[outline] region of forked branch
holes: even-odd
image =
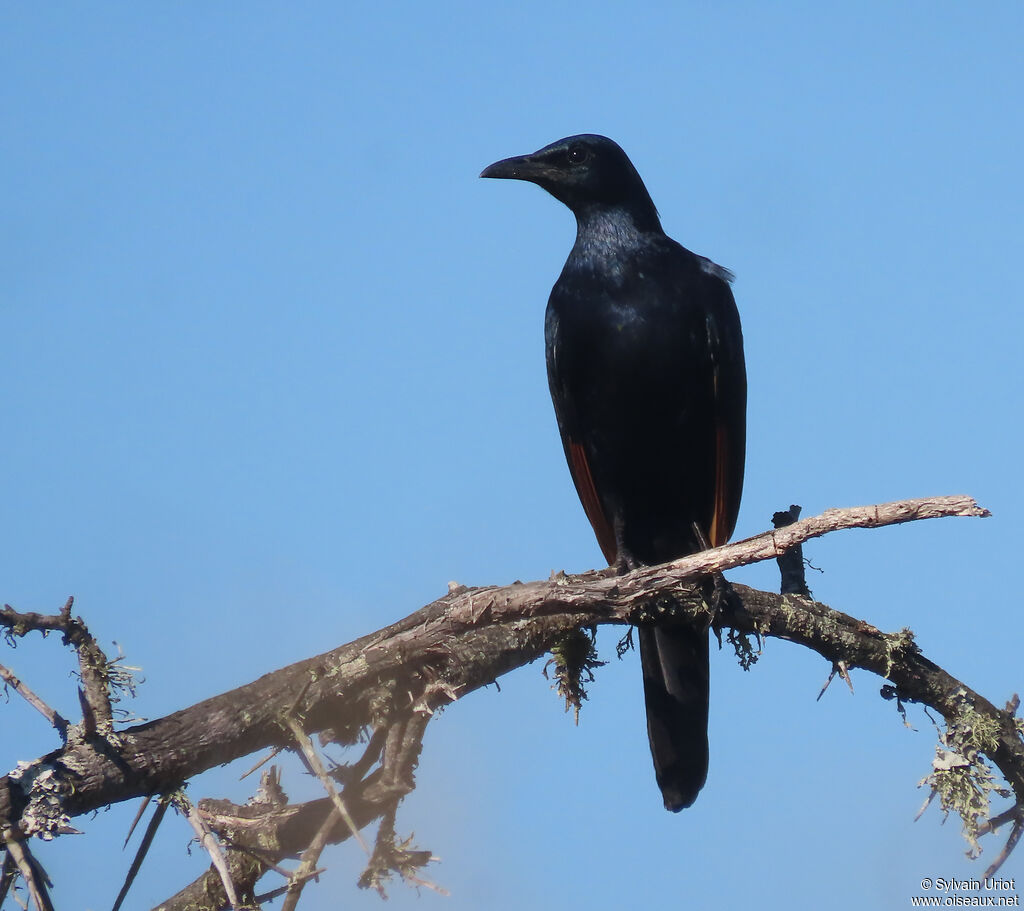
[[[696,581],[707,574],[777,557],[811,538],[841,529],[877,527],[928,518],[989,515],[969,497],[940,497],[829,511],[745,540],[622,576],[604,570],[500,587],[452,587],[448,594],[395,624],[326,653],[271,673],[252,683],[157,720],[118,731],[112,738],[94,730],[0,780],[0,823],[22,836],[56,831],[58,819],[81,814],[116,801],[170,791],[203,770],[266,748],[294,748],[297,731],[282,719],[299,719],[306,733],[329,730],[335,743],[355,744],[366,729],[374,731],[374,758],[360,766],[358,786],[344,787],[345,805],[357,828],[380,816],[390,820],[398,799],[412,787],[412,769],[429,712],[543,655],[565,634],[582,626],[650,622],[706,625],[709,612]],[[908,630],[890,634],[800,595],[779,595],[736,585],[737,600],[721,607],[713,623],[737,638],[747,634],[785,638],[815,650],[831,664],[870,670],[887,679],[889,696],[934,707],[952,725],[987,732],[973,754],[989,756],[1014,792],[1019,804],[1024,803],[1024,743],[1014,711],[1000,709],[922,656]],[[252,828],[307,816],[303,829],[330,843],[352,834],[328,800],[295,808],[268,805]],[[406,760],[387,761],[404,730],[413,731]],[[207,823],[228,845],[244,843],[210,820],[212,807],[201,805]],[[284,856],[272,851],[258,858],[259,869],[269,869]],[[28,615],[4,612],[0,623],[23,622]],[[377,756],[383,757],[377,771],[368,771]]]

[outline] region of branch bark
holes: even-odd
[[[55,832],[73,816],[137,796],[169,792],[200,772],[267,747],[286,748],[294,745],[293,718],[308,732],[329,730],[335,742],[353,744],[365,729],[381,730],[400,720],[422,716],[545,654],[563,635],[582,626],[650,622],[707,625],[709,609],[694,582],[707,574],[777,557],[808,539],[846,528],[870,528],[929,518],[989,515],[969,497],[940,497],[834,510],[732,544],[620,576],[606,570],[500,587],[458,588],[391,626],[165,717],[105,736],[94,729],[76,735],[64,746],[0,780],[0,826],[20,837]],[[993,733],[985,751],[1024,804],[1024,745],[1013,711],[1001,710],[919,653],[908,630],[893,635],[802,596],[772,594],[735,584],[737,600],[722,607],[712,622],[737,633],[784,638],[811,648],[831,662],[867,669],[887,679],[895,697],[932,706],[951,722],[970,711],[985,718]],[[385,766],[343,794],[359,826],[387,813],[412,785],[410,768],[400,789],[393,785],[374,797],[371,789],[398,774]],[[320,801],[306,823],[314,834],[324,825],[331,808]],[[6,607],[0,621],[9,627],[28,618]],[[288,853],[271,851],[265,862],[274,864]],[[343,837],[348,830],[340,821],[333,834]]]

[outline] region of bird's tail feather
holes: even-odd
[[[708,768],[708,740],[707,736],[710,676],[709,667],[709,633],[681,627],[639,627],[638,632],[644,685],[649,741],[658,784],[661,789],[666,809],[676,812],[692,805],[705,782]]]

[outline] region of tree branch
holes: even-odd
[[[969,497],[940,497],[829,511],[739,542],[620,576],[605,570],[501,587],[453,588],[448,594],[389,627],[163,718],[108,735],[94,730],[0,780],[0,825],[15,827],[21,836],[53,833],[72,816],[136,796],[168,792],[202,771],[267,747],[290,748],[296,739],[286,719],[300,719],[306,732],[327,731],[340,744],[354,744],[365,729],[389,731],[416,716],[425,724],[430,712],[541,656],[565,634],[581,626],[651,622],[707,625],[709,609],[695,581],[708,574],[777,557],[810,538],[846,528],[870,528],[928,518],[989,515]],[[815,650],[831,663],[867,669],[887,679],[893,697],[934,707],[953,726],[982,719],[988,732],[974,753],[988,755],[1024,804],[1024,744],[1013,711],[1001,710],[921,655],[908,631],[889,634],[801,595],[779,595],[734,585],[738,598],[722,607],[713,622],[736,633],[785,638]],[[344,789],[345,802],[358,827],[385,814],[412,785],[411,774],[422,730],[408,745],[410,760],[385,765]],[[264,807],[260,814],[281,819],[302,814],[311,838],[325,826],[333,808],[329,800],[296,808]],[[235,847],[246,840],[232,836],[225,839],[228,868],[253,855]],[[7,609],[0,613],[0,624],[23,623],[26,616]],[[348,827],[339,820],[329,835],[330,842],[348,836]],[[260,862],[260,871],[285,856],[274,849]],[[223,837],[226,829],[210,823],[205,802],[199,807],[211,828]]]

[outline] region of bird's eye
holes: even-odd
[[[567,152],[567,157],[570,164],[578,165],[586,162],[590,156],[590,150],[582,144],[577,143],[570,146]]]

